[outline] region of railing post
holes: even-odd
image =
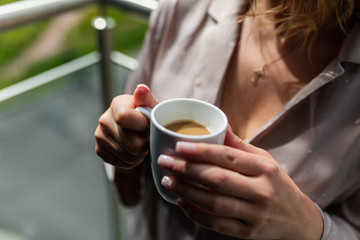
[[[104,111],[109,107],[114,96],[115,90],[113,75],[112,60],[111,61],[112,45],[112,31],[115,26],[115,21],[111,18],[107,16],[106,9],[106,0],[99,0],[99,8],[100,16],[94,18],[92,23],[94,28],[97,30],[98,40],[98,48],[100,52],[100,62],[102,97],[102,106]],[[108,183],[108,191],[111,196],[109,204],[112,224],[113,229],[112,230],[114,240],[120,240],[120,221],[119,208],[114,193],[111,187]]]
[[[100,16],[93,19],[93,27],[97,30],[99,50],[101,55],[100,65],[101,75],[101,82],[103,101],[103,105],[104,109],[108,108],[114,95],[114,88],[115,90],[114,84],[112,66],[111,56],[112,48],[112,34],[111,34],[113,27],[114,29],[115,22],[112,18],[105,16]]]

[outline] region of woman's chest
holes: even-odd
[[[282,58],[270,65],[265,63],[255,48],[249,47],[245,48],[239,47],[235,51],[228,69],[223,85],[220,103],[220,106],[229,118],[229,122],[235,132],[240,137],[244,139],[251,139],[272,117],[276,115],[293,96],[302,88],[306,85],[305,77],[294,75],[288,67],[288,63]]]

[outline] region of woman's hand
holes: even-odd
[[[303,240],[312,239],[319,240],[322,232],[322,217],[317,207],[294,183],[273,158],[265,151],[242,141],[228,129],[225,144],[226,146],[201,143],[191,143],[179,142],[176,146],[176,150],[183,157],[159,156],[158,163],[166,169],[174,173],[173,176],[164,177],[162,183],[165,187],[174,192],[179,196],[178,204],[188,216],[192,220],[209,229],[223,234],[245,239],[299,239]]]
[[[157,104],[157,100],[153,96],[147,86],[143,85],[138,85],[133,95],[121,95],[114,98],[109,109],[100,117],[98,125],[95,132],[96,145],[95,148],[96,153],[106,162],[120,169],[130,169],[134,168],[140,164],[148,152],[148,143],[149,141],[147,132],[149,125],[147,118],[141,113],[135,110],[136,107],[141,106],[153,107]]]

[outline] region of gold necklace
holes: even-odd
[[[256,87],[261,79],[265,78],[265,73],[266,68],[273,64],[281,59],[285,58],[289,53],[290,52],[287,52],[281,55],[274,59],[269,62],[266,61],[266,58],[264,53],[263,44],[264,41],[261,32],[258,33],[258,34],[260,45],[261,45],[260,50],[261,56],[263,60],[263,64],[262,64],[261,68],[257,68],[253,70],[253,76],[250,80],[253,86]],[[261,25],[259,25],[255,27],[259,27]]]
[[[289,54],[283,54],[285,55],[280,55],[279,57],[274,59],[268,63],[269,62],[263,61],[263,64],[261,68],[257,68],[253,70],[253,76],[250,80],[253,86],[256,87],[258,84],[260,80],[260,79],[265,78],[265,68],[278,61],[283,58]],[[265,58],[262,50],[262,56],[264,60]]]

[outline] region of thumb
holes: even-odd
[[[148,86],[147,86],[143,84],[139,84],[135,90],[134,93],[134,103],[135,107],[140,107],[140,106],[153,108],[158,103],[157,99],[153,96]]]
[[[229,125],[228,124],[224,145],[241,150],[247,152],[256,154],[265,155],[264,151],[261,149],[239,138],[232,130],[231,126]]]

